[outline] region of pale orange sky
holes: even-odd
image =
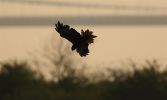
[[[150,27],[149,26],[137,27],[124,27],[126,26],[119,27],[100,26],[96,27],[92,27],[89,29],[92,29],[98,37],[95,41],[95,43],[90,46],[90,55],[86,58],[83,59],[89,59],[90,63],[96,61],[101,62],[113,60],[125,59],[129,58],[136,59],[156,58],[161,59],[167,59],[167,38],[166,40],[167,34],[167,30],[165,26],[163,27],[154,26]],[[27,52],[34,52],[34,53],[40,50],[43,44],[47,43],[48,42],[50,38],[49,37],[55,33],[55,37],[59,35],[55,32],[54,28],[47,27],[43,28],[39,27],[35,28],[26,28],[22,27],[24,28],[5,28],[1,29],[0,38],[0,42],[1,58],[7,58],[11,56],[19,56],[26,55]],[[77,27],[78,30],[82,27]],[[84,28],[88,28],[85,25]]]
[[[167,26],[160,26],[156,25],[152,26],[105,26],[100,26],[74,26],[78,31],[82,28],[86,29],[88,28],[94,31],[97,36],[99,37],[95,40],[95,44],[90,45],[90,55],[85,59],[91,63],[95,63],[108,62],[112,60],[117,60],[130,58],[135,59],[149,59],[156,58],[164,60],[167,59]],[[68,0],[68,2],[72,2],[76,3],[77,2],[85,4],[95,4],[93,3],[101,4],[105,4],[103,5],[110,4],[128,6],[147,7],[154,7],[159,10],[153,11],[147,11],[138,9],[132,10],[103,9],[83,8],[69,7],[59,6],[59,7],[51,5],[52,6],[42,4],[38,5],[34,3],[10,2],[0,2],[0,17],[9,16],[7,17],[18,16],[73,16],[84,15],[88,16],[95,15],[150,15],[159,15],[166,14],[165,10],[160,8],[166,7],[167,1],[163,0],[109,0],[105,0],[106,2],[99,0],[95,0],[98,2],[90,2],[90,0]],[[23,57],[27,55],[27,52],[37,52],[44,43],[48,41],[48,37],[52,34],[56,33],[54,29],[53,25],[52,25],[45,27],[46,26],[36,27],[0,27],[0,58],[3,59],[9,58],[17,56],[22,56]],[[53,1],[55,0],[48,0]],[[47,0],[42,0],[45,1]],[[67,0],[62,0],[65,1]],[[57,36],[59,35],[54,35]]]

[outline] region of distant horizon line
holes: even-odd
[[[28,16],[8,16],[0,17],[0,27],[11,26],[53,26],[58,20],[61,21],[66,24],[75,25],[84,25],[101,26],[123,26],[127,25],[131,26],[136,25],[167,25],[167,15],[149,15],[134,16],[129,15],[119,16],[112,15],[114,16],[109,15],[111,16],[30,16],[32,17]]]

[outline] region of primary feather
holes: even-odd
[[[69,25],[63,25],[63,23],[60,23],[58,20],[57,24],[54,25],[56,26],[55,30],[59,33],[61,37],[65,38],[73,44],[71,48],[73,50],[75,50],[76,48],[76,50],[80,55],[81,57],[84,56],[88,55],[89,51],[88,47],[89,45],[90,44],[94,42],[94,38],[98,36],[93,35],[93,32],[88,30],[88,29],[85,31],[81,30],[81,34],[74,29],[72,27],[71,29]]]

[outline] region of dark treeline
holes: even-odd
[[[18,63],[16,62],[12,63],[5,63],[1,64],[2,67],[0,73],[0,100],[167,100],[167,70],[161,71],[157,68],[161,66],[154,63],[149,63],[148,66],[147,66],[142,69],[134,69],[133,73],[128,74],[121,74],[117,76],[113,76],[114,80],[113,81],[105,80],[102,81],[89,83],[86,79],[78,78],[74,77],[73,75],[69,75],[63,78],[57,82],[50,81],[46,81],[44,78],[39,75],[36,74],[36,72],[29,69],[30,67],[28,64],[24,63]]]

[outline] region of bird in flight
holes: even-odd
[[[85,30],[81,30],[81,33],[77,32],[74,28],[70,28],[70,26],[68,25],[63,25],[63,23],[60,23],[58,20],[57,24],[54,25],[56,26],[55,29],[60,35],[62,37],[66,39],[72,43],[73,44],[71,48],[72,51],[75,50],[78,52],[81,57],[86,56],[89,54],[89,50],[88,48],[89,44],[93,43],[94,42],[94,38],[98,37],[94,35],[93,36],[93,32],[89,30],[88,29],[84,31]]]

